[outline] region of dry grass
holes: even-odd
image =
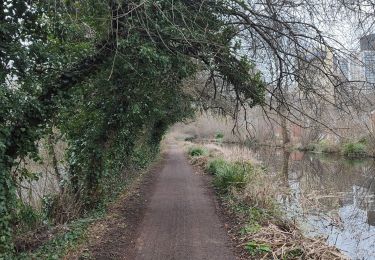
[[[252,205],[252,206],[266,209],[271,211],[275,211],[276,203],[275,203],[277,195],[282,192],[281,185],[279,185],[279,180],[274,176],[269,176],[262,170],[258,168],[255,168],[254,173],[251,177],[251,181],[248,181],[243,191],[239,194],[235,194],[240,200],[244,202],[248,205]]]
[[[215,116],[211,114],[207,113],[208,114],[201,114],[197,116],[194,122],[184,123],[179,123],[174,126],[171,130],[173,134],[181,137],[182,139],[188,137],[195,137],[198,139],[210,140],[214,140],[217,133],[223,134],[222,142],[244,142],[248,135],[247,130],[240,126],[233,132],[233,128],[235,123],[231,118],[227,117]]]
[[[323,238],[309,238],[302,235],[299,229],[295,226],[290,226],[289,230],[285,230],[272,223],[268,223],[268,225],[261,226],[260,230],[255,233],[242,236],[239,241],[238,247],[245,246],[251,241],[255,241],[258,245],[269,245],[272,252],[267,252],[257,259],[319,259],[325,260],[344,259],[350,259],[339,252],[339,250],[334,247],[327,245]]]
[[[71,191],[63,191],[63,192],[51,196],[50,199],[48,212],[49,216],[48,217],[56,224],[62,224],[70,222],[72,220],[76,219],[81,216],[84,207],[81,201],[77,200],[74,195]]]
[[[248,148],[235,145],[231,146],[223,146],[212,143],[209,144],[203,144],[202,146],[207,149],[209,150],[213,157],[214,156],[220,156],[224,158],[225,158],[225,160],[234,162],[235,161],[245,162],[249,162],[255,165],[260,163],[255,159],[254,158],[255,156],[253,152],[249,149]]]

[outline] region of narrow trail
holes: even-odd
[[[156,178],[153,194],[145,211],[144,217],[140,225],[137,238],[135,244],[135,259],[140,260],[165,260],[172,259],[181,260],[188,259],[201,260],[205,259],[228,260],[236,259],[231,251],[229,240],[216,212],[212,193],[204,182],[203,178],[195,173],[193,168],[187,161],[181,149],[176,145],[171,144],[169,148],[163,169],[161,171]]]
[[[237,259],[232,252],[233,247],[224,227],[219,218],[213,189],[208,180],[208,176],[197,174],[186,158],[181,148],[174,144],[170,144],[167,151],[162,160],[152,167],[149,172],[138,182],[127,193],[108,209],[109,215],[91,227],[85,244],[76,251],[72,251],[65,259],[86,259],[83,255],[90,255],[90,259],[107,260],[111,259],[134,260],[232,260]]]

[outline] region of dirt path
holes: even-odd
[[[163,157],[164,159],[152,167],[150,171],[132,185],[108,210],[108,215],[90,227],[87,240],[76,250],[69,253],[65,259],[95,259],[106,260],[110,259],[141,260],[202,260],[206,259],[219,260],[231,260],[236,259],[232,252],[230,241],[216,211],[214,193],[207,181],[207,176],[198,175],[185,157],[183,151],[175,145],[169,145],[168,151]]]
[[[140,260],[163,260],[174,259],[178,260],[189,259],[195,260],[212,259],[220,260],[225,259],[231,260],[235,258],[231,251],[226,233],[216,213],[214,201],[211,194],[202,177],[194,173],[194,169],[187,161],[182,151],[175,145],[170,145],[164,167],[158,176],[155,183],[154,192],[146,209],[144,217],[139,230],[138,237],[135,244],[135,259]]]

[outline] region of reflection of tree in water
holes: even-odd
[[[370,225],[375,226],[375,160],[372,160],[371,163],[362,166],[362,173],[360,181],[355,184],[359,187],[356,191],[353,196],[355,198],[357,206],[361,209],[367,211],[367,223]]]
[[[283,158],[282,169],[281,174],[282,172],[283,182],[286,187],[290,186],[289,185],[289,162],[290,154],[291,154],[288,150],[284,149],[283,150]]]
[[[302,155],[280,149],[259,149],[257,152],[258,159],[272,172],[279,172],[283,185],[289,187],[291,182],[298,182],[298,187],[303,198],[315,200],[303,204],[305,212],[319,209],[327,213],[334,211],[338,211],[341,207],[355,203],[359,208],[368,211],[369,222],[375,223],[375,205],[373,197],[375,193],[375,186],[374,179],[375,165],[374,160],[345,160],[344,158],[335,156],[326,156],[306,154]],[[362,188],[354,188],[358,186]]]
[[[304,194],[313,196],[317,199],[319,199],[319,203],[327,210],[337,209],[344,204],[352,203],[352,196],[347,197],[345,194],[349,194],[353,192],[353,185],[358,185],[363,177],[363,172],[362,165],[354,165],[348,164],[343,158],[321,158],[314,156],[307,155],[304,159],[301,167],[301,163],[293,164],[293,167],[298,167],[293,171],[299,171],[303,174],[300,183],[301,188]]]

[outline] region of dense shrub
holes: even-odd
[[[19,200],[17,203],[17,210],[14,215],[12,221],[13,221],[13,225],[17,227],[17,232],[25,231],[30,230],[39,226],[42,222],[43,217],[41,213],[32,208],[31,206],[26,204]]]
[[[344,143],[343,149],[342,151],[343,155],[350,157],[362,157],[366,155],[366,145],[360,142],[350,142],[345,144]]]
[[[300,150],[307,151],[315,151],[316,149],[316,145],[317,147],[316,143],[310,143],[305,146],[300,148]]]

